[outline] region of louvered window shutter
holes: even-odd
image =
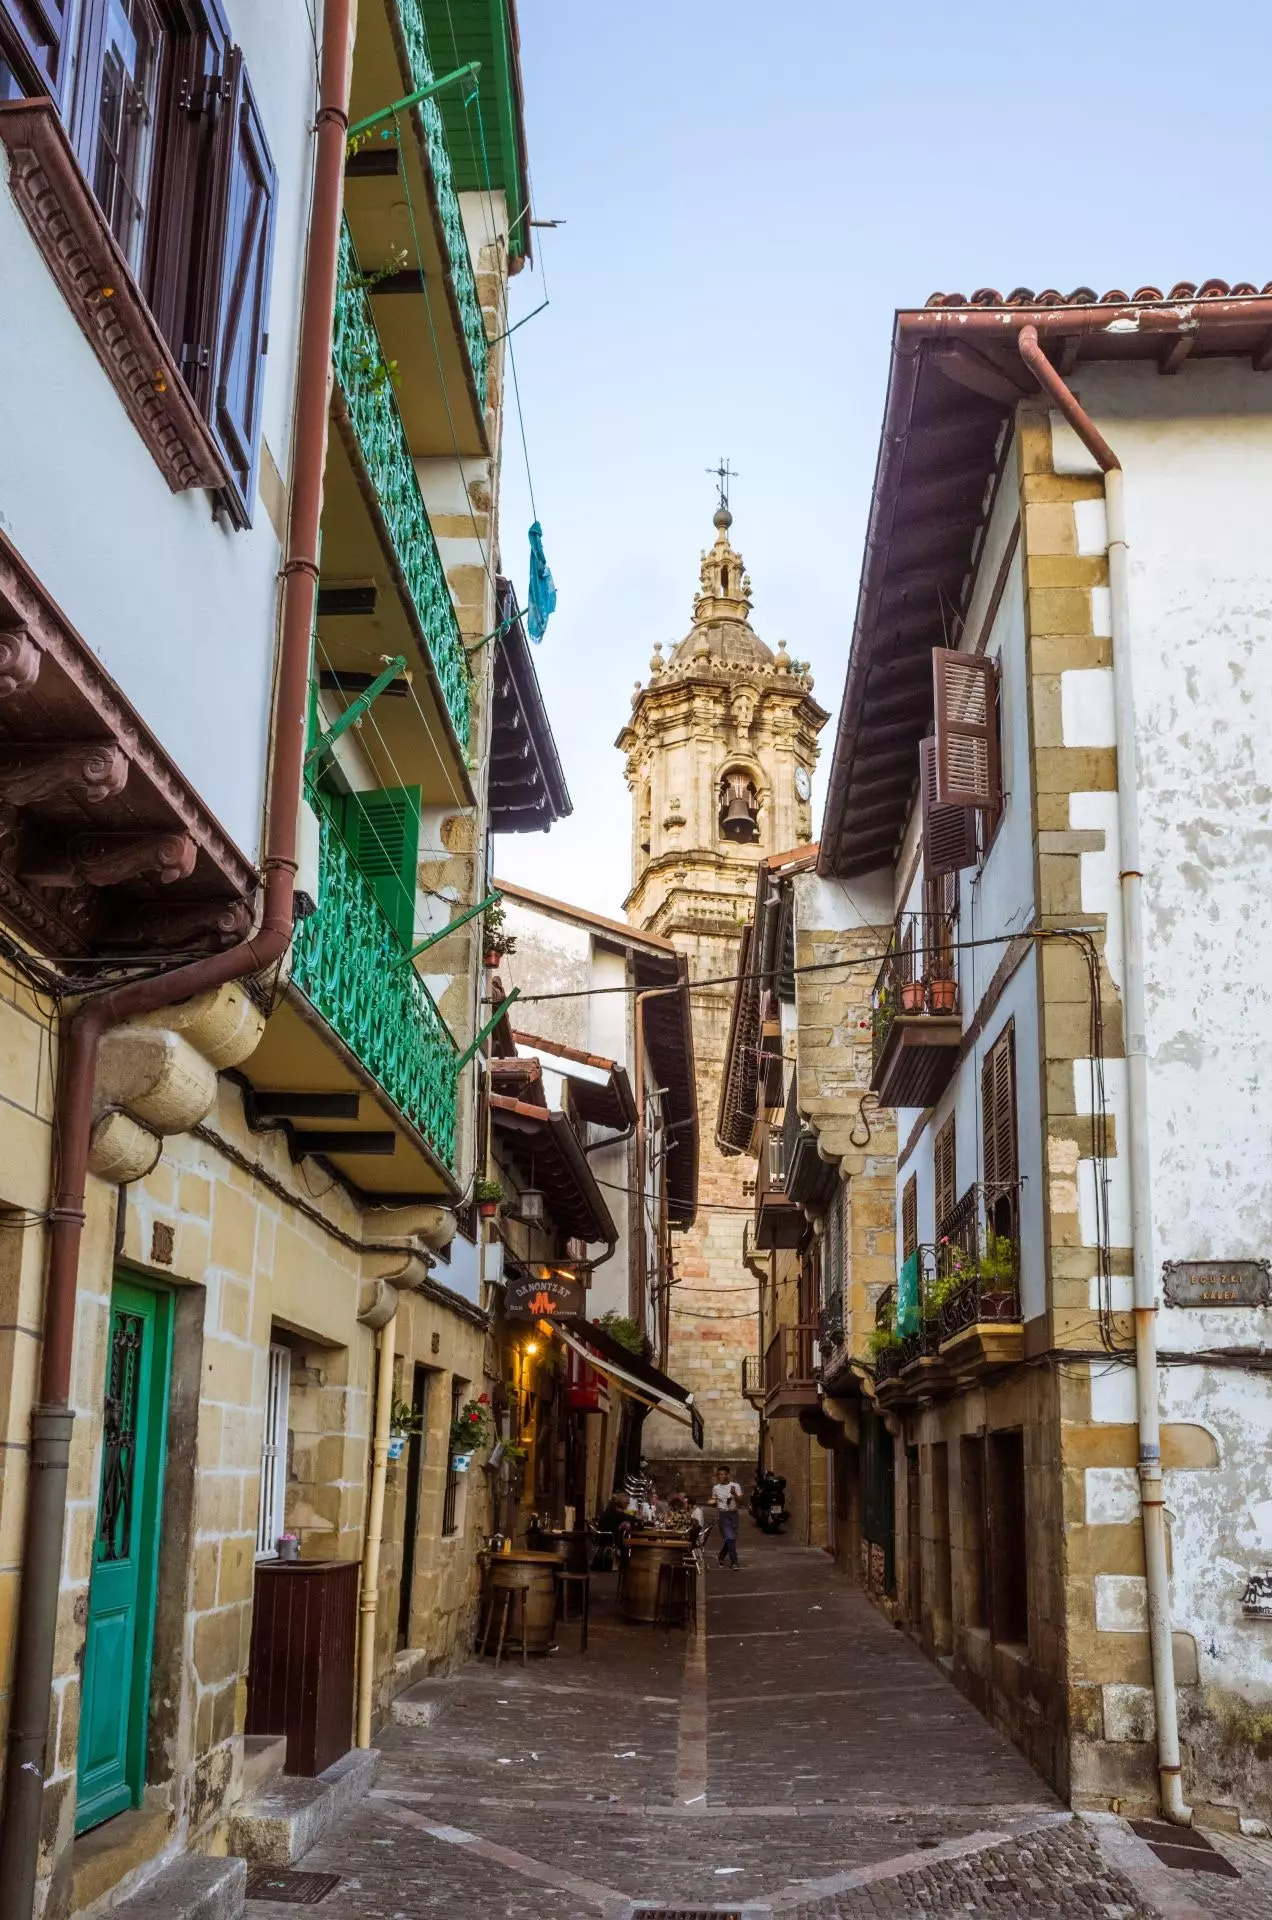
[[[916,1177],[912,1176],[903,1190],[902,1205],[902,1252],[903,1260],[908,1260],[917,1249],[918,1243],[917,1216],[917,1186]]]
[[[984,657],[940,648],[933,650],[935,733],[935,804],[942,807],[974,808],[995,814],[1001,803],[997,724],[996,666]]]
[[[937,1134],[934,1147],[934,1171],[936,1194],[936,1216],[938,1229],[954,1208],[956,1176],[956,1146],[955,1117],[951,1116]]]
[[[70,22],[71,0],[0,0],[0,60],[13,59],[16,76],[25,90],[48,94],[60,109],[69,59],[68,30]]]
[[[208,257],[211,265],[204,304],[206,364],[196,370],[193,388],[231,474],[229,506],[238,525],[250,525],[254,507],[259,451],[277,179],[264,131],[239,48],[231,47],[222,84]]]
[[[937,742],[929,737],[920,742],[920,778],[923,830],[923,855],[925,874],[930,878],[958,872],[962,867],[975,864],[977,858],[975,813],[966,805],[939,805],[936,798],[936,770]]]
[[[343,799],[343,834],[361,871],[371,883],[378,902],[404,946],[411,946],[414,932],[420,820],[421,788],[416,787],[351,794]]]
[[[1014,1027],[1010,1022],[984,1059],[982,1070],[982,1121],[984,1145],[984,1186],[989,1200],[1015,1184],[1018,1174],[1014,1056]]]

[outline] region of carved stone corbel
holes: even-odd
[[[75,795],[89,804],[98,804],[123,790],[128,778],[129,760],[122,748],[113,741],[96,740],[65,743],[37,744],[0,743],[0,800],[21,807],[58,795]]]
[[[33,685],[38,677],[42,660],[41,652],[24,627],[0,631],[0,700],[25,691]]]

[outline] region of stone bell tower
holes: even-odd
[[[751,628],[751,582],[729,538],[732,519],[722,490],[714,544],[703,556],[692,627],[666,658],[656,643],[647,684],[635,686],[632,717],[615,742],[624,755],[633,813],[632,886],[624,905],[631,924],[670,939],[687,958],[691,980],[731,975],[737,971],[741,930],[750,916],[759,861],[811,840],[811,776],[827,714],[812,697],[810,674],[779,645],[775,655]],[[696,1487],[718,1460],[749,1470],[759,1441],[757,1416],[741,1395],[741,1362],[757,1347],[756,1281],[743,1262],[743,1232],[753,1205],[754,1162],[718,1154],[714,1132],[734,989],[724,984],[692,998],[700,1131],[699,1209],[695,1226],[678,1239],[666,1369],[694,1394],[706,1425],[706,1452],[689,1462],[683,1428],[654,1415],[645,1423],[646,1451],[651,1458],[684,1459],[688,1480]]]

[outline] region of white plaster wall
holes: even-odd
[[[5,292],[0,321],[0,525],[241,850],[252,859],[259,852],[268,712],[274,659],[279,541],[259,499],[252,528],[239,533],[214,523],[205,492],[172,494],[69,310],[10,195],[6,178],[0,189],[0,246]],[[229,0],[230,25],[244,49],[278,175],[263,434],[281,475],[288,476],[298,316],[310,187],[316,57],[305,0],[282,0],[270,7]]]
[[[851,879],[821,876],[814,871],[794,875],[795,922],[797,931],[850,931],[864,927],[890,928],[894,912],[894,882],[891,868],[881,868],[875,872]]]
[[[1267,536],[1267,500],[1272,497],[1272,390],[1244,361],[1186,363],[1178,376],[1163,381],[1149,365],[1084,371],[1079,392],[1124,464],[1130,563],[1130,598],[1144,884],[1155,1266],[1165,1260],[1268,1256],[1272,1203],[1272,1029],[1266,1017],[1266,961],[1272,935],[1272,646],[1272,555]],[[1207,1314],[1164,1314],[1162,1342],[1194,1345]],[[1075,725],[1095,726],[1108,694],[1074,693],[1067,702]],[[1075,471],[1090,465],[1066,426],[1052,421],[1058,460]],[[1257,1339],[1249,1315],[1227,1314],[1212,1330],[1224,1338]],[[1098,891],[1114,906],[1117,856],[1105,856]]]

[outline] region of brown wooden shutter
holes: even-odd
[[[905,1261],[916,1251],[918,1244],[917,1215],[917,1186],[916,1177],[912,1176],[903,1188],[902,1205],[902,1257]]]
[[[202,0],[203,22],[197,31],[172,37],[165,56],[172,62],[160,107],[147,236],[146,287],[148,302],[189,384],[199,398],[199,375],[210,366],[213,319],[208,311],[208,279],[219,250],[224,191],[218,175],[223,121],[230,107],[230,31],[219,0]]]
[[[10,59],[20,83],[34,94],[47,93],[61,109],[66,75],[69,60],[68,29],[70,21],[71,0],[0,0],[0,59]]]
[[[982,1124],[984,1147],[984,1186],[989,1199],[1014,1185],[1018,1177],[1014,1051],[1014,1024],[1009,1023],[985,1057],[982,1068]]]
[[[996,706],[996,666],[992,660],[943,648],[933,650],[936,761],[934,802],[940,806],[981,809],[994,814],[1000,806],[1000,782]]]
[[[935,1208],[938,1230],[954,1208],[956,1196],[956,1119],[952,1114],[937,1133],[934,1145]]]
[[[950,806],[938,804],[936,796],[937,741],[929,737],[920,742],[920,776],[923,834],[923,857],[925,874],[931,878],[959,871],[962,867],[975,864],[977,858],[975,813],[965,805]]]
[[[193,387],[233,478],[228,505],[237,524],[250,525],[255,502],[273,240],[276,176],[261,120],[239,49],[231,48],[222,87],[223,101],[214,166],[214,196],[208,257],[212,264],[206,288],[207,364],[197,370]]]

